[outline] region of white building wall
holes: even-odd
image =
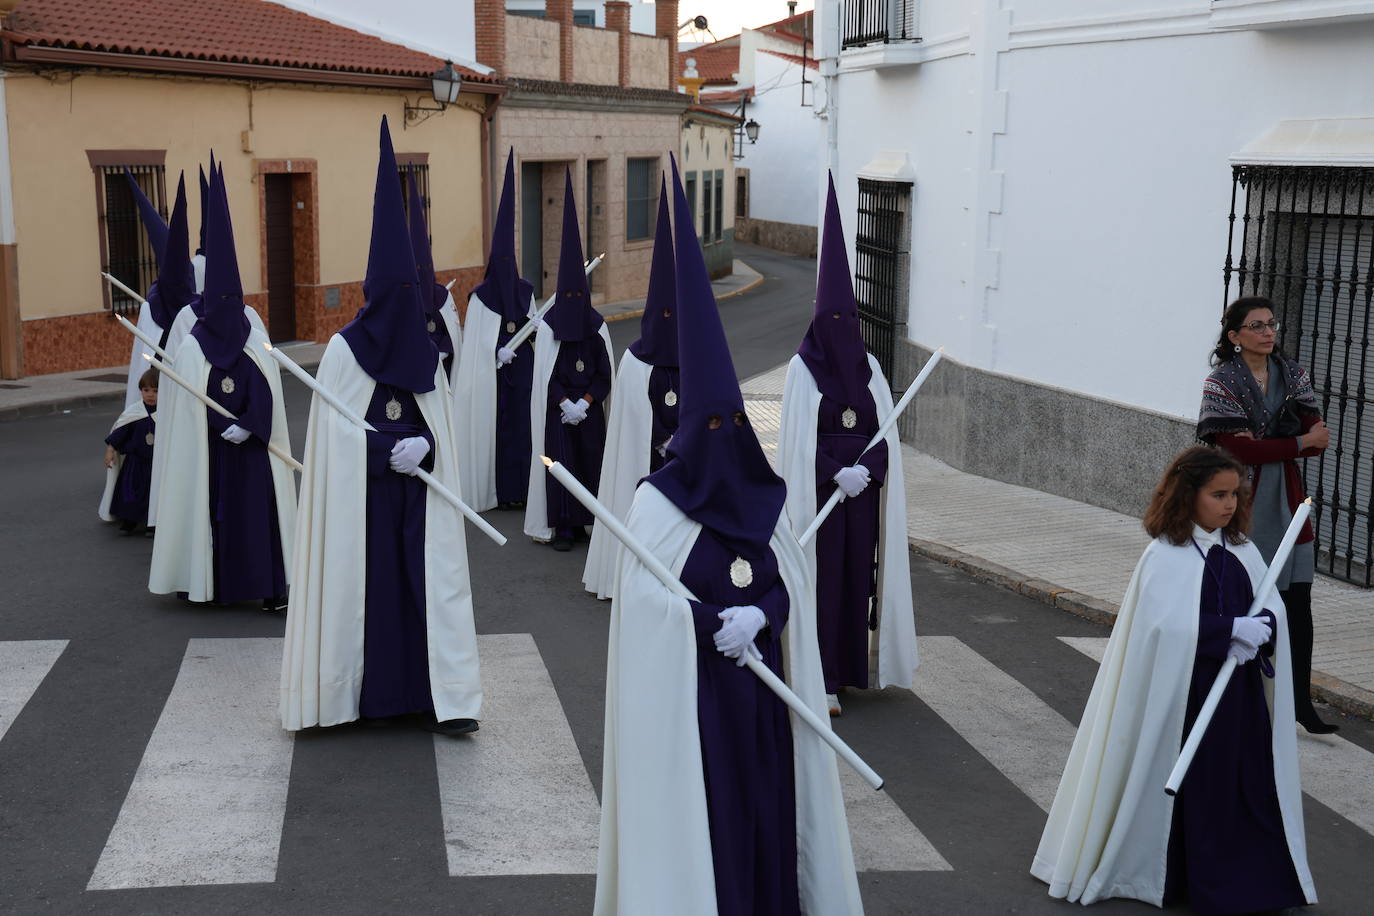
[[[388,0],[384,4],[373,0],[272,0],[280,4],[332,22],[483,71],[487,69],[476,64],[474,14],[472,0],[446,0],[440,4],[432,0]]]
[[[922,63],[839,75],[839,192],[847,216],[856,212],[855,173],[882,150],[905,150],[915,166],[909,334],[922,347],[945,345],[950,356],[972,367],[1182,418],[1194,418],[1220,311],[1231,187],[1229,157],[1282,119],[1374,116],[1374,22],[1363,20],[1261,31],[1214,30],[1206,1],[1154,13],[1146,0],[1106,17],[1092,0],[982,3],[928,0],[921,9]]]
[[[743,143],[744,158],[737,163],[737,167],[750,169],[749,218],[816,227],[819,203],[816,175],[824,176],[823,148],[825,128],[815,115],[816,104],[803,108],[800,82],[803,69],[801,65],[765,53],[755,54],[755,98],[749,102],[745,116],[760,123],[759,138],[755,144]],[[814,70],[807,72],[817,96],[822,96],[818,74]]]

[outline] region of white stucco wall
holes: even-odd
[[[451,0],[441,3],[430,0],[388,0],[384,4],[372,0],[272,0],[283,5],[394,42],[472,67],[476,61],[473,0]]]
[[[760,123],[759,138],[755,145],[744,142],[744,158],[738,161],[736,167],[750,169],[749,217],[816,227],[819,202],[817,175],[823,175],[824,124],[815,117],[815,105],[821,103],[812,99],[812,88],[815,96],[823,101],[823,92],[817,71],[807,71],[813,87],[808,89],[808,100],[816,103],[807,108],[801,105],[802,66],[765,53],[755,54],[755,98],[747,106],[746,116]]]
[[[1111,17],[1089,0],[1007,1],[992,15],[956,0],[927,0],[921,10],[924,62],[839,75],[839,192],[846,215],[856,211],[855,173],[882,150],[905,150],[915,166],[912,231],[910,335],[923,346],[945,345],[950,356],[972,366],[1180,417],[1195,417],[1205,361],[1219,318],[1231,188],[1229,157],[1282,119],[1374,116],[1374,21],[1255,31],[1219,31],[1209,23],[1210,4],[1199,0],[1156,13],[1148,0],[1117,4]]]

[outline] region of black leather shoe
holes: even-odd
[[[469,718],[463,718],[440,721],[434,721],[431,715],[421,724],[424,729],[431,732],[451,737],[456,737],[474,732],[479,729],[479,724],[476,720]]]
[[[560,536],[554,538],[551,542],[552,548],[556,551],[563,552],[567,552],[571,551],[574,542],[569,538]]]
[[[267,613],[280,614],[286,613],[288,604],[286,596],[279,596],[274,598],[264,599],[262,603],[262,610]]]
[[[1319,735],[1331,734],[1339,731],[1340,726],[1324,722],[1314,714],[1311,718],[1298,719],[1299,724],[1310,734]]]

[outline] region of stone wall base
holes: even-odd
[[[735,221],[735,238],[739,241],[805,257],[816,257],[818,249],[818,227],[758,219],[737,217]]]

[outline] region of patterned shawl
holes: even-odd
[[[1272,357],[1271,366],[1275,364],[1282,370],[1286,394],[1277,412],[1266,408],[1264,395],[1252,373],[1241,359],[1232,359],[1218,365],[1205,380],[1197,430],[1199,440],[1214,444],[1216,436],[1229,433],[1251,432],[1257,439],[1297,436],[1301,433],[1303,416],[1321,417],[1309,375],[1297,362],[1286,358]]]

